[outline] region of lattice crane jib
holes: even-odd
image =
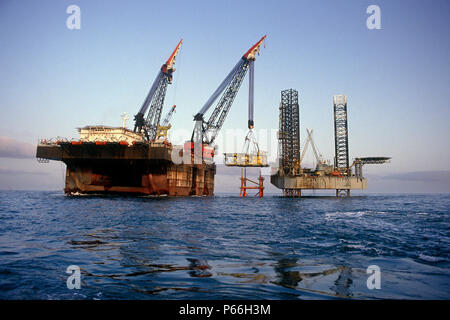
[[[168,84],[172,84],[172,75],[175,70],[174,65],[176,61],[176,58],[183,40],[182,38],[168,59],[162,66],[159,71],[150,89],[148,94],[139,111],[135,116],[135,123],[134,132],[144,132],[148,140],[154,140],[157,134],[160,121]],[[144,115],[148,110],[147,116]]]
[[[195,124],[191,139],[191,143],[212,145],[216,138],[223,124],[237,94],[245,76],[248,70],[251,69],[250,91],[253,89],[253,69],[252,65],[256,58],[256,54],[259,54],[260,47],[267,36],[264,36],[244,54],[238,62],[204,105],[201,109],[194,117]],[[210,108],[214,102],[221,96],[215,108],[207,121],[204,120],[204,115]],[[253,94],[251,93],[249,97],[249,117],[253,114],[253,105],[250,101],[253,102]],[[249,119],[249,129],[253,124],[253,118]],[[250,104],[252,109],[250,112]]]
[[[165,140],[167,138],[168,132],[168,131],[171,127],[170,121],[174,112],[175,112],[176,106],[177,105],[173,105],[171,109],[169,111],[164,118],[161,125],[158,125],[157,130],[156,136],[155,140],[159,140],[161,139]]]

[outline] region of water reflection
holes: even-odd
[[[353,282],[352,277],[352,269],[348,267],[342,267],[340,268],[339,269],[339,275],[335,282],[334,283],[334,287],[330,288],[334,291],[337,296],[344,297],[352,297],[353,295],[351,288]]]
[[[269,252],[271,259],[265,262],[254,261],[238,262],[209,261],[205,258],[209,253],[207,249],[195,246],[190,243],[186,246],[179,245],[171,246],[154,241],[148,233],[144,236],[134,229],[125,231],[119,237],[114,230],[99,230],[90,233],[81,239],[73,239],[66,242],[73,247],[91,252],[106,254],[110,250],[108,255],[99,257],[106,266],[102,268],[94,268],[90,271],[84,271],[85,276],[95,279],[110,279],[118,281],[123,285],[132,286],[135,291],[148,294],[158,294],[168,290],[206,292],[210,291],[207,284],[200,282],[186,280],[189,279],[213,278],[219,282],[231,283],[243,284],[277,285],[297,292],[301,296],[302,292],[313,292],[321,295],[347,298],[352,296],[353,273],[351,268],[346,267],[330,266],[308,262],[301,263],[298,257],[287,256],[281,253]],[[172,263],[161,263],[165,259]],[[123,282],[132,279],[136,279],[131,282]],[[133,236],[130,240],[130,230]]]
[[[293,258],[282,258],[277,261],[274,267],[274,269],[277,275],[278,280],[273,283],[290,288],[296,288],[299,282],[303,279],[301,274],[297,271],[291,271],[290,268],[297,266],[297,260],[299,259]]]
[[[211,266],[209,266],[206,260],[195,259],[191,258],[186,258],[189,262],[189,266],[188,267],[190,271],[189,270],[189,275],[192,277],[210,277],[213,275],[207,270],[211,269]]]
[[[331,266],[316,264],[303,264],[298,262],[299,258],[279,258],[277,262],[274,266],[275,273],[277,274],[277,280],[272,283],[288,288],[307,291],[344,298],[352,297],[351,287],[353,282],[352,277],[352,268],[341,266]],[[329,288],[324,287],[323,283],[330,283],[329,277],[335,277],[334,285]]]

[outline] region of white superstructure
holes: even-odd
[[[118,127],[102,126],[87,126],[82,128],[78,128],[78,132],[80,133],[80,141],[87,142],[115,142],[126,141],[130,144],[134,142],[144,142],[144,135],[140,134],[123,127]]]

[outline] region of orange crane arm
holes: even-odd
[[[166,74],[170,74],[175,71],[175,68],[172,66],[175,64],[176,58],[177,55],[181,46],[183,39],[181,39],[176,47],[166,62],[161,68],[161,71]]]
[[[265,35],[243,55],[243,58],[247,60],[256,60],[256,59],[255,55],[258,54],[259,56],[260,48],[260,47],[267,36],[268,35]]]

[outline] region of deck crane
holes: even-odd
[[[168,131],[171,127],[170,121],[174,112],[175,112],[176,106],[174,104],[165,117],[162,123],[162,125],[158,125],[157,131],[156,138],[155,140],[168,138],[167,137],[167,133]]]
[[[215,140],[221,128],[248,70],[250,69],[249,102],[249,113],[248,126],[250,130],[254,127],[253,114],[253,100],[254,62],[256,59],[256,54],[259,54],[261,46],[267,35],[265,35],[245,53],[200,110],[194,117],[195,124],[190,143],[191,152],[193,153],[194,145],[211,146]],[[222,93],[220,100],[207,121],[204,120],[204,115]]]
[[[134,131],[139,133],[144,132],[147,140],[151,141],[156,139],[158,128],[160,122],[161,114],[164,103],[167,87],[167,85],[172,83],[172,75],[175,70],[174,66],[177,55],[183,40],[182,38],[166,62],[162,66],[157,75],[150,89],[148,94],[139,111],[134,117],[135,123]],[[144,116],[148,109],[148,113],[146,119]]]
[[[322,155],[318,152],[316,147],[314,143],[313,136],[312,138],[313,129],[309,130],[310,129],[306,129],[307,131],[308,137],[302,152],[300,159],[300,163],[302,162],[305,156],[305,155],[310,142],[317,164],[322,164],[323,162]]]

